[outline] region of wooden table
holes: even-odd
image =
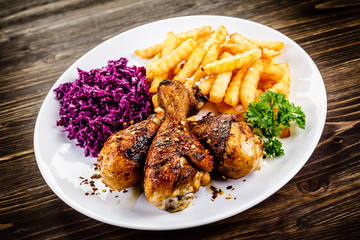
[[[114,239],[259,239],[354,239],[360,236],[360,146],[359,142],[360,128],[360,90],[359,86],[360,66],[360,7],[357,1],[193,1],[187,0],[177,1],[149,0],[139,1],[127,0],[115,1],[93,0],[76,0],[58,1],[32,0],[21,4],[17,1],[1,1],[0,18],[0,209],[0,239],[51,239],[55,238],[74,239]],[[172,231],[140,231],[111,226],[86,217],[68,206],[55,195],[45,182],[36,164],[33,147],[34,126],[37,115],[45,96],[58,78],[72,63],[89,50],[111,37],[134,27],[157,20],[173,17],[199,14],[208,14],[238,17],[258,22],[280,31],[294,40],[313,58],[321,73],[327,90],[328,106],[326,124],[318,146],[306,164],[294,178],[271,197],[250,209],[237,215],[209,225],[188,229]]]

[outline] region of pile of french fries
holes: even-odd
[[[194,84],[198,84],[203,93],[208,96],[209,101],[215,104],[220,113],[244,113],[251,102],[256,101],[265,90],[284,93],[289,98],[290,88],[290,71],[287,63],[276,63],[275,59],[280,53],[284,46],[284,42],[256,40],[245,37],[238,33],[229,34],[224,25],[213,30],[209,25],[179,34],[169,32],[163,42],[143,49],[136,50],[135,54],[142,58],[151,59],[146,66],[148,82],[150,83],[150,91],[153,95],[153,102],[156,113],[163,110],[158,107],[156,94],[159,83],[166,79],[174,79],[179,81],[189,88]]]

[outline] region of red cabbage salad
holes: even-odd
[[[78,78],[73,82],[69,82],[62,84],[55,89],[56,97],[60,104],[59,115],[59,119],[56,124],[63,127],[62,131],[67,133],[67,138],[77,140],[77,145],[83,148],[85,156],[89,156],[96,157],[102,148],[105,141],[112,134],[134,123],[139,122],[148,117],[152,113],[153,109],[151,101],[151,96],[147,82],[145,67],[127,66],[128,61],[125,57],[118,60],[108,61],[108,66],[97,69],[93,69],[88,72],[78,69]]]

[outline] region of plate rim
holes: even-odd
[[[33,143],[34,141],[34,152],[37,164],[42,176],[49,187],[62,201],[75,210],[86,216],[111,225],[132,229],[143,230],[172,230],[190,228],[204,225],[222,220],[243,212],[260,203],[271,196],[288,183],[300,170],[307,162],[315,150],[316,146],[320,139],[325,125],[327,112],[327,99],[324,81],[318,68],[313,60],[301,46],[281,32],[277,30],[257,22],[245,19],[235,17],[216,15],[188,15],[190,16],[185,16],[166,18],[140,25],[119,33],[112,37],[102,42],[88,51],[72,63],[57,79],[50,89],[42,103],[36,119],[35,125]],[[112,40],[120,35],[142,28],[157,24],[171,20],[180,20],[186,18],[211,18],[228,19],[247,22],[253,24],[259,25],[261,27],[282,35],[298,47],[307,58],[313,69],[317,69],[316,74],[321,81],[321,93],[324,104],[318,105],[323,108],[319,119],[321,128],[316,129],[315,137],[312,141],[311,148],[306,152],[302,158],[305,161],[300,161],[285,178],[283,178],[274,186],[267,191],[268,193],[263,193],[240,210],[239,209],[228,211],[219,215],[211,216],[203,220],[196,223],[186,224],[175,226],[162,226],[154,227],[153,225],[147,226],[146,224],[140,225],[127,224],[126,222],[115,222],[98,215],[94,214],[83,207],[62,194],[60,187],[54,183],[50,176],[46,173],[45,164],[40,154],[40,147],[37,139],[40,130],[39,119],[45,109],[44,104],[51,96],[55,87],[59,84],[59,80],[69,72],[78,62],[96,49],[101,47],[105,43]]]

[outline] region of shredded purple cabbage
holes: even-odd
[[[105,141],[112,134],[132,124],[140,121],[148,117],[152,111],[151,96],[147,82],[145,68],[136,66],[128,67],[126,58],[121,58],[118,60],[112,61],[108,61],[108,65],[99,69],[94,69],[89,72],[78,69],[79,78],[74,81],[62,84],[53,91],[56,93],[56,99],[60,101],[59,119],[56,124],[63,127],[63,132],[68,132],[67,138],[71,139],[77,139],[77,145],[85,149],[84,152],[86,156],[96,157],[102,148]]]

